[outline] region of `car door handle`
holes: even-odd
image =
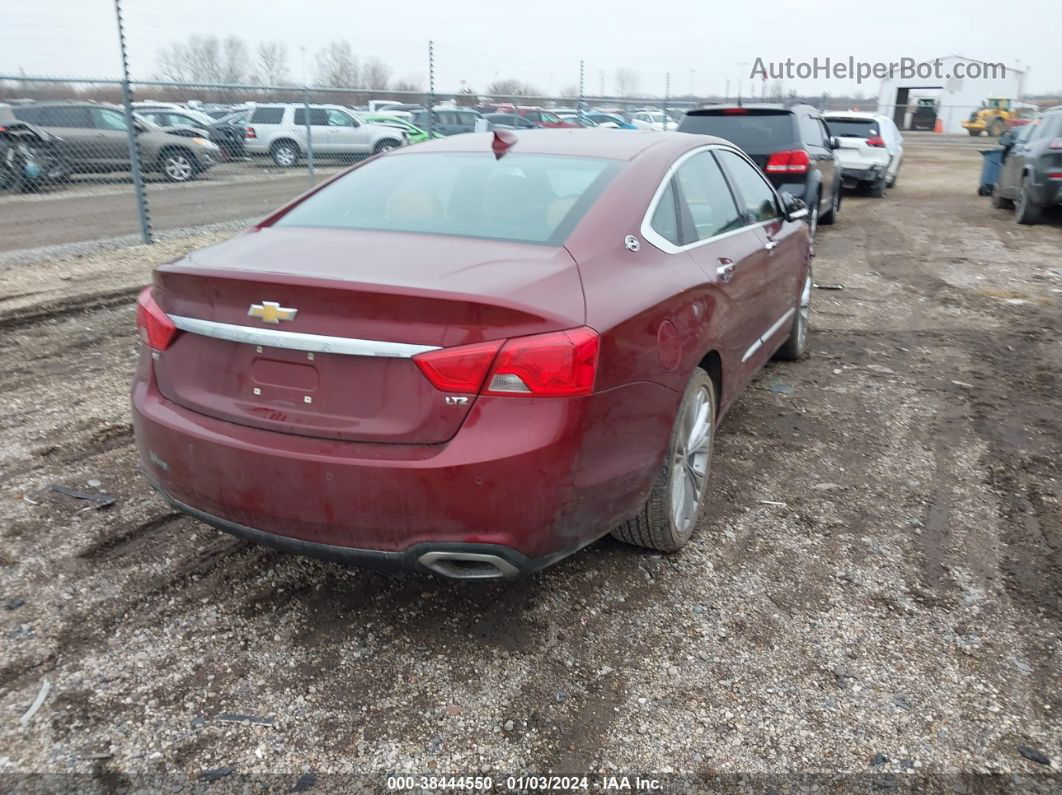
[[[772,252],[778,246],[778,242],[772,238],[768,237],[767,241],[764,247],[768,252]]]
[[[729,283],[732,280],[735,267],[735,263],[731,259],[724,257],[720,257],[718,261],[720,263],[717,269],[717,274],[721,281],[725,283]]]

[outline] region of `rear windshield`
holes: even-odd
[[[376,230],[450,235],[552,245],[561,244],[619,167],[617,161],[577,157],[509,153],[499,160],[490,153],[422,153],[385,157],[357,168],[299,204],[275,222],[276,227],[294,226]]]
[[[684,117],[679,126],[679,131],[717,136],[730,141],[747,152],[766,151],[792,144],[796,138],[792,115],[788,113],[775,113],[761,114],[750,111],[746,114],[690,114]]]
[[[831,134],[840,137],[852,137],[867,138],[880,135],[878,122],[872,119],[826,118]]]

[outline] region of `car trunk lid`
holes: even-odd
[[[430,384],[410,357],[418,351],[581,326],[586,312],[576,263],[564,248],[443,236],[299,228],[261,228],[156,270],[156,300],[184,331],[155,360],[155,374],[162,395],[191,410],[244,425],[309,436],[356,441],[425,444],[445,442],[455,434],[476,399],[450,400]]]

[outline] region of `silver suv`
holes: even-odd
[[[279,167],[295,166],[308,150],[307,120],[313,155],[347,157],[369,155],[406,145],[406,133],[393,127],[360,122],[351,110],[338,105],[273,104],[256,106],[251,114],[246,131],[245,148],[248,155],[269,155]]]
[[[127,128],[123,109],[118,106],[89,102],[56,101],[0,106],[0,125],[12,118],[42,127],[62,139],[62,149],[76,172],[130,171]],[[138,117],[135,122],[138,141],[145,170],[161,172],[166,179],[177,182],[187,181],[210,168],[220,160],[220,149],[195,130],[167,132]]]

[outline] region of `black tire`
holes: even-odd
[[[839,182],[835,187],[830,209],[820,216],[819,221],[820,224],[829,226],[834,224],[839,213],[842,199],[842,186]]]
[[[696,528],[697,521],[705,506],[705,497],[710,476],[717,410],[717,397],[714,386],[707,372],[697,366],[693,372],[677,412],[664,460],[646,503],[636,516],[612,531],[613,537],[630,544],[665,552],[675,552],[687,543]],[[686,436],[686,420],[698,404],[707,407],[706,427],[707,431],[706,452],[698,453],[704,472],[690,514],[684,512],[682,523],[676,523],[673,505],[677,484],[672,481],[677,474],[685,485],[696,480],[690,475],[689,458],[685,453],[686,444],[690,441]]]
[[[868,192],[871,197],[876,198],[883,198],[886,194],[886,179],[884,175],[868,185]]]
[[[999,191],[999,185],[997,184],[991,187],[990,191],[992,206],[998,209],[1008,209],[1011,205],[1011,201],[1002,196]]]
[[[297,166],[301,155],[300,149],[294,141],[285,139],[275,142],[270,149],[270,154],[275,164],[281,168],[288,168]]]
[[[382,139],[375,144],[373,151],[374,154],[378,154],[398,148],[402,145],[399,140],[391,139]]]
[[[160,153],[158,164],[159,170],[168,182],[185,182],[194,179],[199,170],[198,162],[191,152],[182,148],[169,148]]]
[[[985,185],[978,186],[977,195],[982,196],[988,196],[992,194],[992,187]]]
[[[968,128],[968,132],[970,136],[977,137],[981,135],[981,131],[973,129]]]
[[[1015,202],[1015,220],[1018,224],[1029,225],[1040,223],[1043,215],[1042,209],[1034,200],[1031,195],[1030,177],[1024,176],[1018,198]]]
[[[898,181],[899,171],[899,165],[895,173],[895,174],[888,178],[885,186],[889,189],[891,189],[895,187]]]
[[[804,286],[798,299],[795,313],[789,336],[786,341],[775,353],[775,358],[784,361],[796,361],[806,357],[809,349],[808,336],[809,305],[812,288],[812,278],[809,270]]]

